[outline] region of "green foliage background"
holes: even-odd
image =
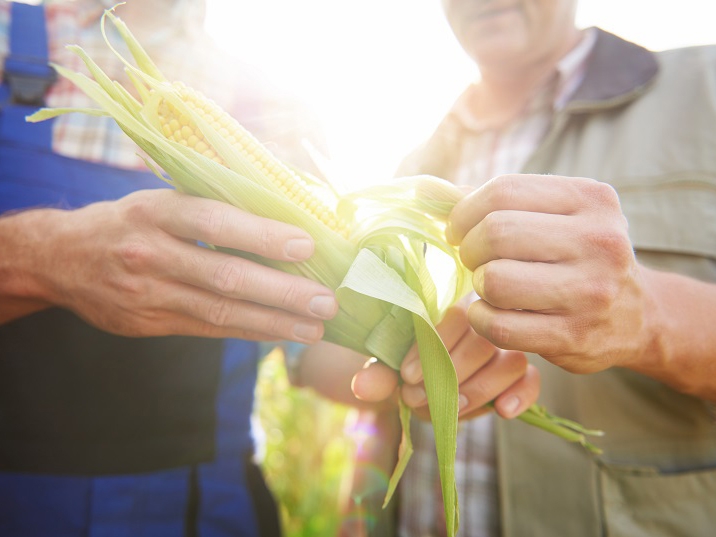
[[[349,409],[323,399],[311,390],[292,387],[288,381],[281,351],[277,349],[267,355],[261,363],[256,393],[256,414],[264,430],[265,442],[262,467],[269,486],[279,504],[285,537],[328,537],[336,535],[341,522],[340,503],[342,482],[351,469],[355,446],[353,440],[343,431]]]

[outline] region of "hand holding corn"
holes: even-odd
[[[174,334],[251,339],[289,339],[305,342],[315,342],[323,336],[323,320],[332,317],[337,309],[333,291],[315,281],[286,273],[242,258],[199,247],[196,242],[211,242],[254,254],[289,262],[299,262],[311,256],[314,242],[305,231],[283,223],[258,217],[226,204],[183,194],[167,189],[137,191],[117,201],[96,203],[70,211],[55,209],[35,209],[4,217],[2,226],[13,226],[17,232],[6,248],[15,258],[28,294],[47,305],[57,305],[72,311],[104,331],[131,337],[161,336]],[[17,240],[18,255],[11,253]],[[11,314],[4,307],[0,316]]]
[[[147,164],[157,175],[183,193],[230,204],[241,211],[301,228],[314,240],[315,252],[303,262],[291,262],[284,257],[238,248],[231,240],[217,241],[218,236],[190,237],[204,241],[217,256],[227,252],[237,257],[236,263],[255,263],[318,282],[313,296],[328,296],[320,290],[328,287],[338,299],[339,309],[325,325],[324,339],[378,359],[397,370],[413,343],[417,348],[429,408],[435,432],[448,535],[455,535],[459,523],[454,477],[454,463],[459,405],[459,378],[450,356],[435,327],[445,316],[447,310],[471,290],[471,274],[460,261],[458,249],[445,239],[446,218],[463,193],[449,183],[432,177],[404,178],[342,196],[329,185],[278,160],[245,129],[210,100],[181,83],[167,81],[123,23],[108,10],[102,20],[111,19],[133,55],[136,66],[121,58],[141,100],[135,99],[124,87],[112,80],[78,47],[70,47],[83,59],[93,78],[56,66],[57,71],[78,86],[99,104],[101,109],[45,109],[29,118],[33,122],[70,112],[110,115],[148,156]],[[544,409],[533,404],[520,418],[592,449],[581,426],[549,415]],[[386,503],[390,498],[412,451],[409,434],[410,406],[400,403],[404,435],[397,466],[390,483]],[[451,267],[438,273],[434,269],[436,259]]]
[[[474,329],[501,347],[521,349],[539,354],[551,363],[571,373],[589,374],[619,367],[647,376],[676,390],[706,400],[716,400],[715,375],[708,372],[713,364],[713,300],[716,296],[716,286],[691,278],[650,268],[638,262],[618,193],[609,184],[586,178],[528,174],[498,176],[460,201],[452,211],[450,237],[459,246],[464,264],[475,271],[474,285],[482,300],[472,304],[468,315]]]
[[[437,329],[451,356],[459,382],[459,420],[468,420],[494,409],[501,417],[509,419],[516,417],[536,402],[540,389],[540,379],[538,370],[528,363],[523,352],[501,350],[472,330],[468,322],[466,310],[461,305],[449,309]],[[389,399],[398,385],[398,376],[394,371],[379,362],[372,361],[356,372],[352,382],[353,393],[360,401],[378,403]],[[430,420],[423,376],[417,349],[414,345],[403,362],[400,371],[400,397],[419,419]]]

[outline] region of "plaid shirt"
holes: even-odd
[[[468,104],[474,96],[474,86],[468,88],[450,112],[458,121],[462,134],[459,138],[459,159],[455,175],[455,183],[478,188],[492,177],[502,174],[519,172],[548,131],[554,112],[562,107],[582,82],[588,57],[596,38],[596,33],[588,29],[578,45],[560,61],[554,74],[532,97],[517,118],[499,127],[489,126],[471,113]],[[498,491],[494,438],[494,414],[488,414],[461,424],[458,435],[455,472],[460,509],[460,522],[459,537],[497,537],[500,533]],[[401,482],[400,497],[400,521],[399,536],[404,537],[423,537],[444,535],[445,527],[433,429],[429,424],[415,420],[412,426],[414,453]]]
[[[299,103],[278,91],[254,68],[216,47],[201,25],[196,23],[203,15],[203,0],[187,0],[166,13],[150,39],[140,38],[149,54],[169,80],[181,80],[214,100],[281,157],[308,171],[315,171],[304,147],[307,140],[318,146],[324,145],[317,135],[319,129]],[[66,44],[76,44],[83,48],[110,77],[130,87],[124,68],[106,44],[100,30],[100,18],[106,3],[99,0],[51,0],[45,2],[50,60],[75,71],[88,72],[80,58],[65,48]],[[53,150],[61,155],[131,169],[144,169],[145,165],[135,144],[121,130],[111,118],[71,114],[58,117],[53,126]],[[47,96],[47,106],[99,108],[93,101],[66,79],[60,77]],[[0,77],[9,46],[7,39],[11,4],[6,0],[0,0]],[[107,24],[108,36],[113,46],[127,58],[131,57],[112,24]],[[121,17],[121,5],[116,12]]]

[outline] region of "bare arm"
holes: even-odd
[[[313,253],[313,241],[302,229],[248,214],[226,204],[184,195],[168,189],[139,191],[115,202],[96,203],[74,211],[47,209],[29,210],[0,218],[0,243],[3,251],[0,260],[0,322],[7,322],[50,306],[66,307],[103,330],[126,336],[147,336],[175,334],[253,339],[286,339],[312,343],[323,337],[323,320],[332,317],[338,309],[332,291],[317,283],[197,245],[196,241],[224,246],[280,260],[301,261]]]
[[[651,270],[637,263],[628,237],[627,226],[616,193],[609,185],[588,179],[551,176],[513,175],[496,178],[458,203],[451,216],[450,239],[459,246],[463,262],[474,271],[473,286],[482,299],[472,305],[468,314],[473,328],[501,348],[534,352],[566,370],[577,373],[588,373],[621,366],[648,375],[678,390],[716,402],[716,334],[712,321],[716,306],[716,285],[673,274]]]
[[[716,310],[716,286],[676,274],[652,270],[640,266],[641,276],[649,297],[647,303],[653,306],[646,316],[651,345],[645,348],[641,355],[625,366],[656,379],[681,391],[716,403],[716,332],[713,327]]]

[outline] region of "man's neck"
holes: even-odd
[[[530,63],[510,66],[500,65],[479,65],[481,77],[476,89],[476,99],[471,104],[476,115],[489,123],[500,124],[508,121],[520,113],[531,99],[555,74],[560,60],[571,50],[575,47],[581,38],[581,34],[575,29],[574,33],[569,39],[565,40],[565,46],[554,51],[554,53],[539,60]]]
[[[553,73],[552,69],[535,75],[533,78],[527,78],[523,75],[516,79],[511,80],[490,78],[482,78],[476,89],[476,98],[471,104],[475,115],[488,124],[496,126],[507,123],[516,116],[520,114],[534,94],[549,78]]]

